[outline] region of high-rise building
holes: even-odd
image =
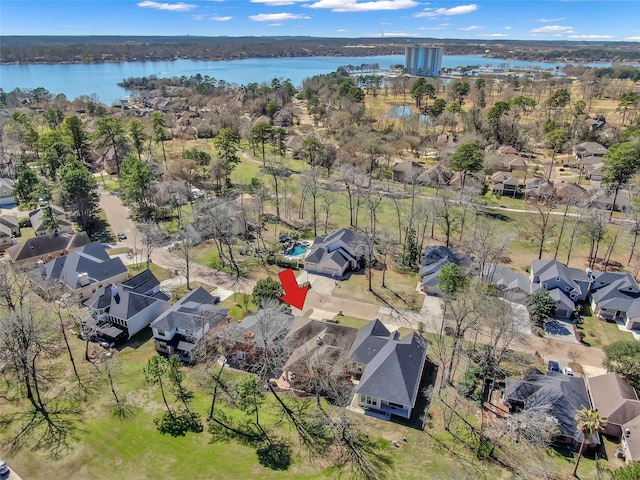
[[[405,68],[408,73],[416,75],[436,77],[440,75],[440,71],[442,66],[443,51],[443,47],[438,47],[422,45],[414,45],[405,47]]]

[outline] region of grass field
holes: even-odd
[[[590,346],[599,347],[605,346],[615,342],[625,340],[629,341],[634,339],[633,335],[629,332],[621,331],[616,323],[602,320],[593,315],[590,308],[586,304],[583,308],[581,315],[584,321],[583,325],[578,328],[578,332],[584,332],[584,342]]]

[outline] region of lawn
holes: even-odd
[[[253,302],[253,298],[251,295],[242,293],[235,293],[220,304],[222,306],[229,309],[229,315],[240,321],[247,316],[251,315],[257,311],[257,305]]]
[[[370,320],[363,319],[355,317],[344,315],[337,315],[332,319],[338,324],[344,326],[351,327],[359,329],[366,325],[370,323]]]
[[[589,306],[584,305],[581,316],[583,317],[584,323],[577,331],[584,333],[584,342],[589,345],[595,347],[602,347],[618,341],[627,340],[633,340],[633,335],[629,332],[621,331],[616,323],[602,320],[593,315]]]
[[[157,265],[150,262],[149,269],[161,283],[162,282],[172,277],[170,270]],[[128,269],[132,275],[136,275],[141,272],[147,268],[146,262],[140,262],[142,263],[128,265]]]
[[[374,269],[372,282],[373,292],[368,292],[368,278],[361,272],[352,274],[348,279],[341,282],[339,286],[332,290],[332,295],[338,297],[374,304],[390,305],[396,308],[411,309],[418,310],[421,306],[424,295],[416,290],[418,282],[418,274],[398,272],[392,269],[387,269],[385,283],[387,287],[381,287],[382,272]]]

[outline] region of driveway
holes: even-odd
[[[545,338],[550,338],[566,342],[578,344],[580,343],[576,337],[573,323],[557,319],[549,321],[545,324]]]

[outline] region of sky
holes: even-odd
[[[410,0],[95,0],[0,0],[0,35],[171,35],[218,36],[276,36],[369,37],[391,36],[472,39],[640,41],[640,0],[502,0],[434,1]]]

